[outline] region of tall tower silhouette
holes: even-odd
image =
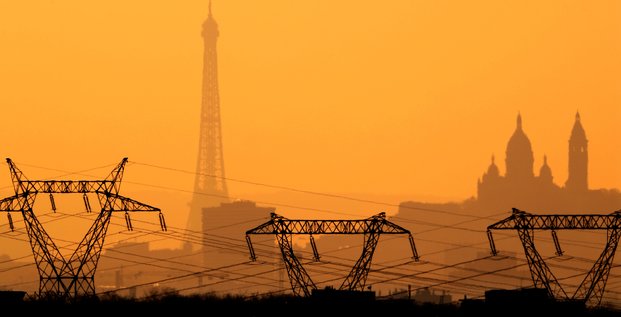
[[[569,153],[568,176],[565,186],[570,191],[588,191],[588,141],[584,130],[581,123],[580,113],[576,113],[575,121],[569,141]]]
[[[229,201],[227,185],[225,179],[222,139],[218,78],[217,41],[219,35],[218,26],[212,15],[211,4],[210,0],[208,17],[203,24],[202,36],[204,40],[204,56],[202,92],[202,101],[198,155],[193,197],[190,204],[190,210],[186,229],[194,231],[202,231],[202,209],[206,207],[213,207]]]

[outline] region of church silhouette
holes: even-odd
[[[570,132],[568,148],[568,179],[561,185],[555,183],[552,170],[544,156],[537,176],[534,172],[534,156],[531,143],[522,125],[522,116],[518,115],[515,129],[507,144],[505,156],[506,172],[502,174],[493,157],[490,165],[477,182],[477,195],[460,202],[432,203],[409,201],[400,203],[398,212],[394,217],[404,222],[404,227],[412,231],[416,238],[417,232],[430,232],[424,236],[428,241],[439,240],[449,242],[448,251],[442,252],[447,263],[457,263],[473,257],[480,258],[489,256],[489,250],[480,244],[485,242],[485,228],[490,224],[511,214],[512,207],[535,214],[608,214],[621,208],[621,192],[617,189],[590,189],[588,183],[588,141],[581,116],[577,113]],[[499,260],[486,260],[463,266],[466,270],[456,269],[447,271],[450,279],[458,279],[473,273],[467,269],[493,271],[500,268],[515,267],[514,269],[502,271],[509,277],[490,275],[484,279],[490,285],[511,285],[516,288],[530,283],[530,274],[520,267],[515,253],[506,253],[512,256]],[[425,252],[435,253],[434,244],[428,243],[419,246],[423,260]],[[446,222],[447,228],[426,225],[424,221],[437,223],[439,218]],[[520,246],[514,249],[507,246],[505,250],[519,252]],[[477,218],[459,217],[455,218],[456,214],[469,215]],[[450,227],[452,223],[459,225],[454,228]],[[446,212],[455,214],[446,217]],[[469,223],[467,229],[462,223]],[[454,242],[457,236],[459,243]],[[425,251],[425,247],[432,251]]]
[[[554,182],[552,170],[545,155],[537,176],[534,172],[534,156],[531,143],[522,125],[522,116],[518,114],[515,130],[507,144],[505,161],[506,171],[503,176],[492,155],[491,163],[477,183],[477,196],[458,203],[433,204],[409,201],[400,204],[399,216],[404,216],[414,209],[421,208],[436,208],[446,210],[474,212],[483,215],[507,211],[516,208],[533,213],[599,213],[606,214],[621,209],[621,192],[617,189],[590,189],[588,183],[588,140],[582,123],[580,114],[576,113],[568,144],[568,177],[563,185],[558,185]]]
[[[489,225],[511,214],[513,207],[535,214],[608,214],[621,208],[621,192],[617,189],[590,189],[588,183],[588,140],[580,114],[576,114],[574,123],[570,132],[568,148],[568,179],[562,184],[555,183],[552,169],[544,156],[543,163],[535,174],[534,155],[530,141],[522,124],[522,116],[518,115],[515,129],[507,144],[505,156],[506,172],[502,173],[493,156],[491,163],[478,181],[476,196],[458,202],[435,203],[412,201],[400,202],[397,214],[388,218],[412,232],[423,261],[436,261],[440,257],[444,263],[465,263],[433,274],[431,281],[436,281],[437,276],[444,276],[450,280],[464,279],[476,273],[502,271],[502,274],[488,274],[476,278],[478,283],[492,288],[499,286],[513,288],[531,284],[530,272],[522,266],[518,254],[521,246],[510,245],[503,246],[504,258],[484,259],[490,255],[485,228]],[[352,246],[360,246],[360,239],[340,237],[322,237],[316,240],[319,248],[342,258],[355,258],[360,255],[360,249]],[[392,263],[403,259],[401,240],[383,238],[381,249],[374,258],[374,263]],[[371,281],[374,290],[398,291],[402,284],[379,283],[375,284]],[[436,290],[444,290],[441,282]],[[304,250],[311,254],[310,245]],[[429,281],[425,275],[420,282]],[[467,261],[474,258],[479,259],[475,262]],[[591,256],[587,252],[580,256]],[[517,236],[511,242],[517,242]]]

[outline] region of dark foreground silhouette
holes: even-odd
[[[344,298],[337,296],[331,298],[323,296],[319,298],[313,297],[305,298],[289,296],[250,297],[232,296],[221,297],[210,295],[182,296],[175,294],[153,294],[141,299],[135,299],[110,295],[76,299],[69,302],[58,299],[27,299],[1,303],[4,312],[19,312],[20,315],[51,314],[61,313],[65,316],[147,316],[170,316],[174,317],[189,316],[309,316],[323,317],[328,316],[619,316],[620,311],[607,308],[587,309],[580,303],[548,301],[522,301],[518,297],[514,300],[510,297],[494,302],[486,302],[482,300],[466,300],[451,304],[436,304],[418,303],[410,300],[382,299],[371,299],[367,296],[358,298],[348,296]]]

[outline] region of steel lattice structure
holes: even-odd
[[[621,235],[621,211],[617,211],[607,215],[590,214],[572,215],[534,215],[514,208],[511,216],[487,227],[487,233],[492,254],[496,256],[497,252],[491,230],[517,230],[524,249],[534,286],[546,288],[550,296],[558,299],[583,301],[590,305],[600,305],[614,257]],[[604,249],[575,292],[571,297],[567,294],[535,247],[534,238],[534,230],[551,230],[557,256],[563,254],[555,230],[607,230],[607,241]]]
[[[293,252],[292,234],[309,234],[315,261],[319,261],[319,255],[312,234],[364,234],[364,241],[362,253],[350,272],[341,285],[340,290],[364,290],[364,288],[371,265],[372,258],[381,234],[408,234],[414,260],[418,262],[419,258],[415,245],[414,240],[409,230],[403,228],[387,220],[384,212],[369,218],[360,220],[293,220],[287,219],[274,213],[271,214],[271,220],[257,227],[246,232],[246,238],[252,260],[256,261],[256,255],[250,239],[250,234],[274,234],[277,239],[294,294],[298,296],[310,296],[312,290],[317,288],[311,278]]]
[[[13,225],[10,215],[11,212],[21,212],[40,277],[39,296],[72,297],[95,294],[94,276],[112,214],[112,212],[125,212],[125,219],[129,230],[132,230],[131,223],[128,212],[142,211],[147,212],[158,212],[162,230],[166,232],[166,225],[160,209],[120,195],[119,191],[127,158],[123,159],[104,180],[83,181],[49,180],[28,180],[8,157],[7,161],[10,171],[15,195],[0,200],[0,211],[8,213],[11,230]],[[36,197],[41,193],[49,193],[53,211],[56,207],[52,194],[57,193],[82,193],[86,209],[89,213],[91,209],[87,193],[93,193],[97,196],[101,209],[96,219],[69,259],[65,259],[52,239],[48,234],[33,212],[33,208]]]
[[[202,208],[218,206],[224,202],[229,202],[227,184],[225,178],[222,135],[218,72],[217,42],[219,35],[218,26],[213,16],[210,2],[208,18],[204,21],[202,34],[204,42],[203,69],[202,95],[199,142],[193,198],[190,204],[190,213],[188,217],[187,230],[202,232]]]

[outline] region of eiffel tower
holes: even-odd
[[[213,207],[225,202],[229,202],[227,185],[225,179],[220,110],[220,103],[218,81],[217,52],[217,40],[219,35],[218,26],[212,15],[211,3],[210,1],[208,17],[203,24],[202,36],[204,40],[204,59],[202,93],[202,108],[201,112],[199,144],[193,197],[190,203],[190,211],[186,228],[193,232],[203,232],[202,219],[202,209],[206,207]]]

